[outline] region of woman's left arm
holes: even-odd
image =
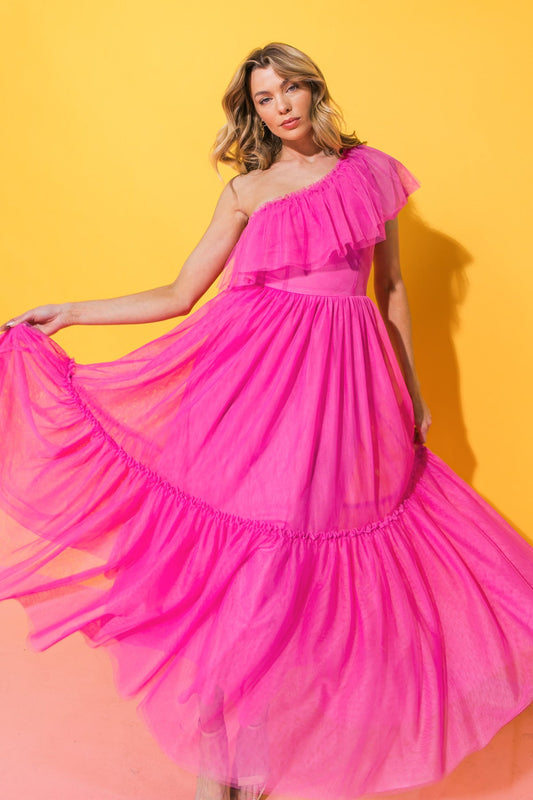
[[[386,326],[400,365],[413,405],[416,429],[415,440],[425,443],[432,420],[430,411],[422,396],[414,361],[411,320],[410,312],[406,289],[401,272],[399,249],[398,218],[385,222],[386,239],[376,244],[374,251],[374,287],[377,304]]]

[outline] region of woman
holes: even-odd
[[[228,120],[215,142],[212,161],[232,164],[239,173],[224,187],[208,229],[172,284],[125,297],[34,308],[7,322],[0,350],[2,385],[2,529],[17,545],[2,562],[0,595],[23,601],[34,627],[29,642],[39,651],[76,630],[115,656],[117,687],[126,696],[148,688],[139,708],[164,750],[179,763],[199,774],[196,798],[259,797],[272,789],[302,797],[339,798],[425,785],[446,776],[467,754],[480,747],[533,700],[533,548],[424,445],[431,419],[414,366],[409,309],[399,263],[397,214],[419,183],[398,160],[342,132],[321,71],[307,55],[283,43],[272,43],[249,54],[232,79],[222,101]],[[168,333],[114,362],[79,365],[48,337],[66,325],[148,322],[187,314],[220,274],[219,293]],[[378,309],[365,294],[372,261]]]

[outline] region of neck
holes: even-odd
[[[310,137],[298,141],[284,142],[278,156],[277,161],[314,161],[316,157],[323,153],[323,152]]]

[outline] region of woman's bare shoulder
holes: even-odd
[[[256,169],[249,172],[240,174],[232,178],[234,191],[238,197],[239,208],[249,217],[262,205],[284,195],[293,193],[325,177],[335,166],[339,159],[328,156],[316,160],[316,165],[303,164],[295,160],[287,161],[275,161],[266,169]],[[324,166],[328,166],[328,170],[324,173]]]
[[[266,174],[269,170],[254,169],[246,173],[241,173],[233,177],[230,181],[233,190],[237,197],[239,207],[249,218],[253,212],[257,201],[257,197],[261,190],[262,183]]]

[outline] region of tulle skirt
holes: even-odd
[[[449,773],[466,755],[480,748],[533,700],[533,548],[427,447],[413,444],[413,408],[380,315],[369,297],[307,295],[259,285],[223,290],[164,335],[114,362],[78,365],[53,340],[26,324],[14,327],[0,339],[0,599],[17,598],[26,609],[31,626],[28,641],[38,652],[79,630],[91,647],[106,647],[112,659],[117,688],[123,696],[143,695],[137,708],[165,752],[182,767],[232,784],[261,779],[269,790],[311,798],[348,798],[429,784]]]

